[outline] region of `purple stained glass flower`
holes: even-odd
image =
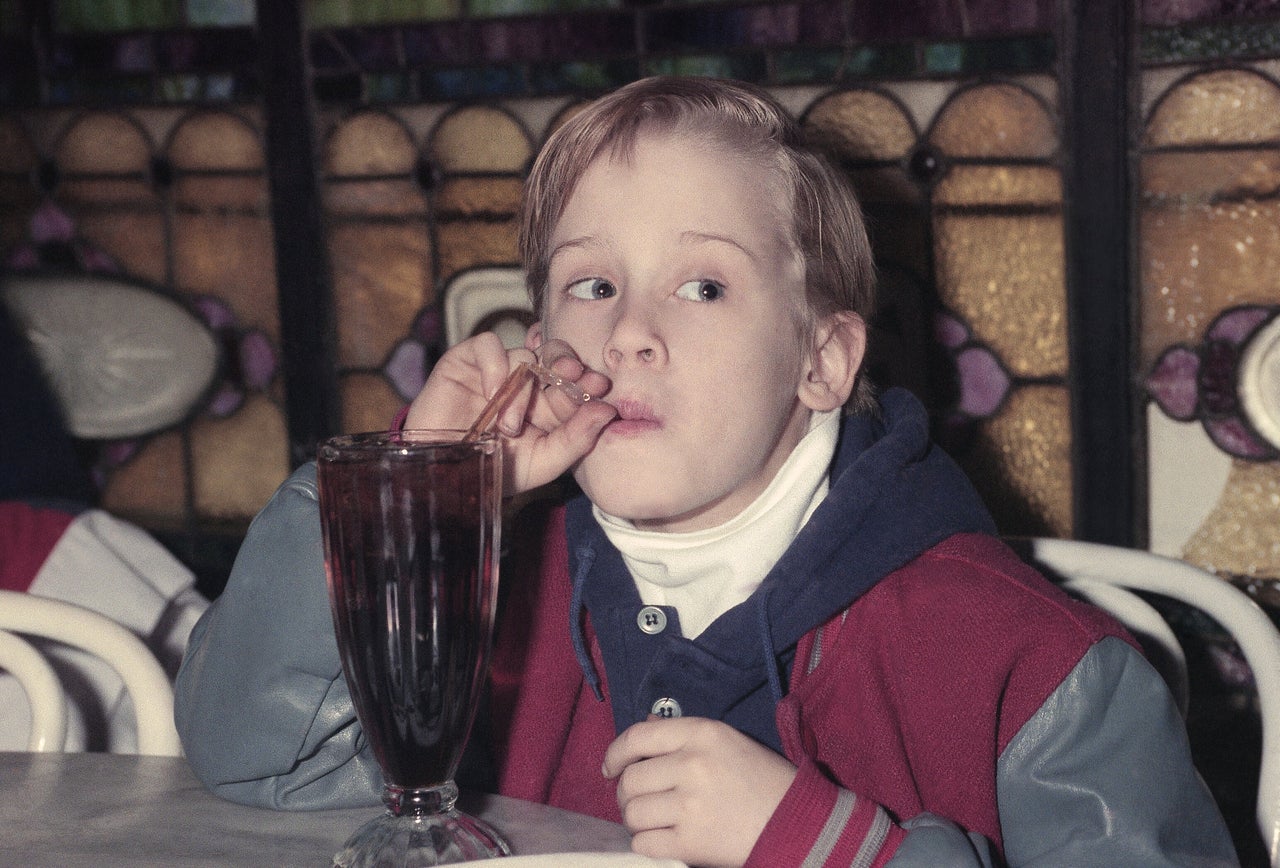
[[[259,330],[242,328],[239,324],[234,312],[226,302],[213,296],[200,296],[193,301],[196,311],[216,335],[223,348],[224,369],[204,409],[217,418],[228,417],[240,409],[249,393],[266,391],[274,379],[278,368],[277,356],[268,336]]]
[[[974,419],[987,418],[997,411],[1010,391],[1012,379],[998,356],[988,347],[974,339],[968,326],[955,315],[943,312],[936,315],[934,322],[934,335],[939,344],[947,349],[956,373],[959,385],[958,415],[963,418]]]
[[[1178,345],[1167,348],[1156,361],[1145,380],[1147,392],[1166,415],[1178,421],[1199,420],[1212,441],[1220,448],[1233,456],[1253,460],[1276,460],[1280,453],[1255,432],[1244,417],[1238,389],[1239,365],[1243,349],[1255,332],[1278,311],[1276,306],[1247,305],[1228,309],[1215,318],[1198,347]]]

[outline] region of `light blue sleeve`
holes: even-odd
[[[378,805],[382,788],[380,771],[358,725],[341,669],[326,589],[314,465],[308,463],[283,484],[249,528],[226,588],[195,626],[175,686],[175,718],[188,761],[207,787],[228,800],[272,808],[301,809]]]
[[[1194,769],[1182,719],[1161,677],[1141,655],[1120,639],[1110,637],[1093,646],[1000,755],[997,772],[997,798],[1008,867],[1075,865],[1140,866],[1239,866],[1230,835],[1208,789]],[[985,844],[942,818],[923,814],[903,824],[908,833],[889,865],[893,868],[923,868],[927,866],[992,866]]]

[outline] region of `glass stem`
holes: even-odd
[[[458,796],[458,789],[451,779],[435,787],[415,788],[405,788],[391,784],[386,784],[383,795],[383,802],[394,816],[427,816],[447,813],[453,810]]]

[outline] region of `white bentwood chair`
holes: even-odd
[[[105,661],[119,674],[132,701],[137,723],[138,753],[180,757],[181,747],[173,719],[173,690],[167,675],[148,647],[129,630],[104,615],[72,603],[14,591],[0,590],[0,667],[18,679],[30,699],[32,725],[27,748],[34,751],[63,751],[67,728],[66,703],[61,682],[44,656],[22,637],[44,637],[85,651]]]
[[[1234,639],[1251,670],[1258,691],[1262,729],[1262,755],[1256,818],[1273,868],[1280,868],[1280,633],[1262,609],[1244,593],[1215,575],[1185,562],[1140,550],[1080,541],[1045,538],[1010,540],[1023,556],[1070,591],[1111,612],[1144,644],[1158,669],[1164,674],[1185,714],[1188,692],[1185,657],[1180,643],[1156,609],[1130,591],[1141,591],[1163,596],[1196,607],[1216,621]]]

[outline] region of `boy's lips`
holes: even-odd
[[[642,401],[631,399],[623,399],[612,402],[617,410],[619,416],[609,424],[606,429],[609,433],[624,435],[629,434],[638,434],[662,428],[662,422],[651,407]]]

